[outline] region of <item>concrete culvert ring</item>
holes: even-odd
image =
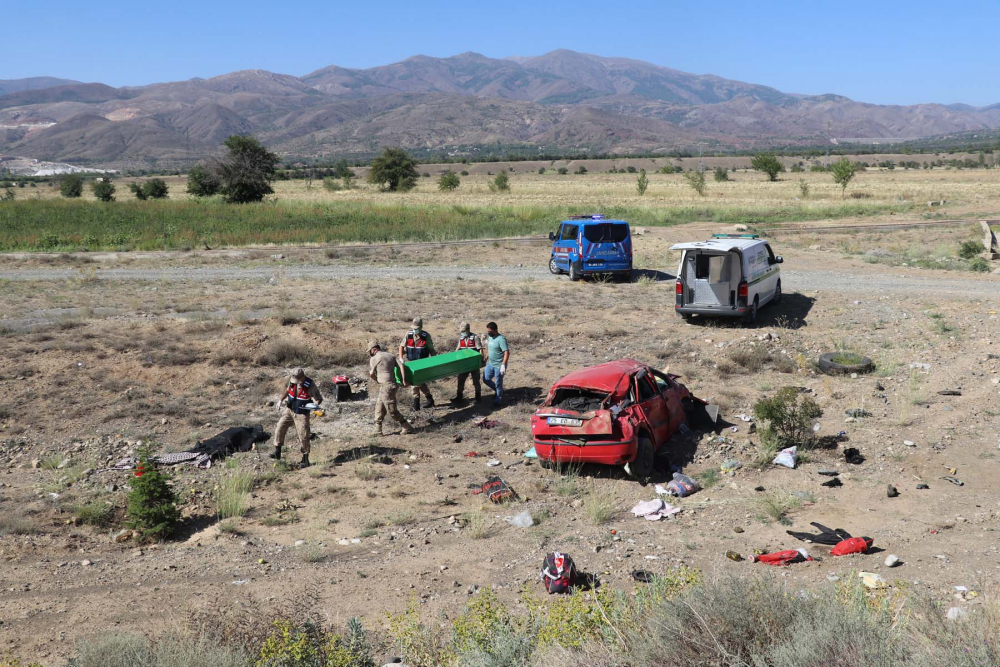
[[[851,352],[829,352],[821,355],[818,360],[818,365],[821,371],[829,375],[857,373],[862,374],[871,372],[874,368],[874,363],[870,358]]]

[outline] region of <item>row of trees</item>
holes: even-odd
[[[153,178],[141,184],[133,182],[129,185],[129,189],[136,198],[141,200],[166,198],[170,192],[165,180],[158,178]],[[91,184],[92,191],[96,199],[105,202],[115,202],[117,189],[112,178],[107,175],[93,180]],[[78,198],[82,196],[84,188],[85,180],[81,174],[68,174],[61,179],[60,186],[60,194],[66,198]]]

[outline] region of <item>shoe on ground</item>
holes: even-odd
[[[299,465],[300,468],[307,468],[311,466],[308,454],[303,455]]]
[[[425,404],[427,408],[431,408],[435,406],[435,402],[433,398],[434,397],[429,397],[426,402],[426,404]]]
[[[281,448],[277,447],[272,453],[267,456],[270,458],[276,460],[280,460],[281,458]]]

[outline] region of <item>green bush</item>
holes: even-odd
[[[438,187],[439,191],[451,191],[457,189],[460,185],[460,180],[459,176],[450,170],[446,170],[438,179]]]
[[[587,168],[583,165],[581,164],[578,168],[574,173],[574,174],[579,175],[584,175],[588,172]]]
[[[399,191],[408,191],[414,187],[419,175],[416,169],[417,163],[407,152],[400,148],[392,148],[386,147],[381,154],[373,160],[367,178],[368,182],[379,187],[380,189],[392,192]]]
[[[700,171],[688,171],[683,174],[684,179],[686,180],[689,186],[697,192],[699,196],[705,196],[706,184],[704,172]]]
[[[84,180],[79,174],[69,174],[62,177],[60,184],[60,194],[66,198],[77,198],[82,197]]]
[[[146,182],[143,187],[144,191],[148,199],[163,199],[168,197],[169,192],[169,188],[164,180],[159,178],[153,178]]]
[[[961,243],[958,252],[959,257],[966,259],[972,259],[977,257],[981,253],[985,252],[985,247],[979,240],[966,240]]]
[[[728,169],[720,166],[715,168],[714,173],[714,180],[717,182],[726,182],[731,180],[729,177]]]
[[[989,263],[984,258],[980,257],[976,257],[970,261],[969,266],[970,270],[983,273],[990,271],[991,267]]]
[[[109,177],[103,177],[92,182],[92,190],[96,199],[103,202],[111,202],[115,201],[114,195],[117,190]]]
[[[565,167],[561,167],[557,169],[557,173],[560,175],[565,175],[569,173],[569,169]]]
[[[754,170],[766,173],[770,181],[777,181],[777,174],[785,171],[783,164],[780,161],[774,154],[766,153],[760,153],[753,157],[751,161],[751,166]]]
[[[287,621],[277,622],[274,630],[261,647],[255,667],[375,667],[375,663],[366,634],[359,619],[353,618],[349,620],[346,635],[339,635],[310,624],[297,625]]]
[[[488,182],[489,189],[493,192],[497,192],[506,193],[510,191],[510,182],[509,177],[506,171],[500,171],[494,179]]]
[[[140,531],[142,539],[151,540],[166,538],[180,520],[180,513],[176,505],[177,499],[168,483],[169,477],[158,469],[151,461],[148,452],[140,453],[136,474],[131,478],[131,490],[128,495],[126,515],[129,527]]]
[[[760,399],[754,406],[754,413],[758,419],[764,421],[766,425],[761,434],[762,439],[772,439],[780,447],[808,444],[812,437],[811,428],[812,422],[822,414],[822,410],[812,398],[802,395],[797,387],[783,387],[772,397]]]
[[[221,184],[217,176],[212,169],[203,165],[196,165],[190,169],[187,178],[187,192],[197,197],[206,197],[215,195],[219,193],[221,188]]]
[[[636,184],[636,189],[639,196],[643,196],[648,189],[649,181],[645,169],[642,169],[637,179]]]

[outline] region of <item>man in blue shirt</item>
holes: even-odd
[[[483,374],[483,381],[490,389],[495,391],[494,405],[499,405],[502,399],[503,391],[503,379],[506,372],[510,354],[507,339],[498,332],[498,326],[494,321],[487,324],[487,359]]]

